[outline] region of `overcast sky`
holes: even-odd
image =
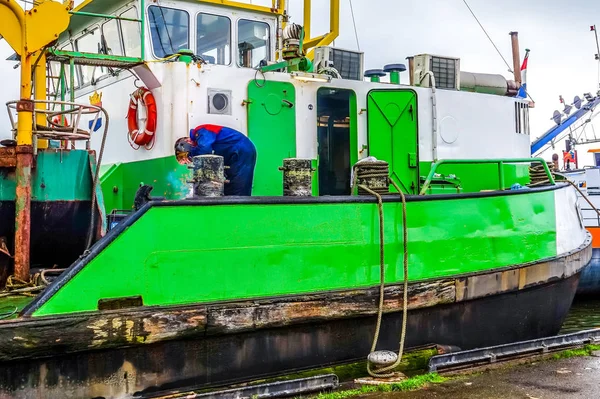
[[[561,107],[558,101],[559,93],[570,102],[575,95],[596,91],[598,86],[598,63],[593,59],[597,49],[594,36],[589,27],[597,22],[600,28],[600,1],[584,0],[493,0],[467,0],[469,4],[507,61],[512,65],[509,31],[519,31],[521,58],[526,47],[531,50],[527,79],[528,91],[537,104],[531,112],[532,138],[537,137],[552,126],[551,116],[553,111]],[[498,73],[511,78],[506,66],[470,13],[462,0],[353,0],[360,49],[365,52],[365,69],[378,68],[388,63],[405,62],[406,56],[423,53],[460,57],[462,71],[489,73]],[[1,104],[18,96],[18,70],[13,70],[13,62],[2,61],[12,53],[5,41],[0,41],[0,71],[2,77]],[[335,43],[340,48],[357,49],[349,0],[341,0],[341,33]],[[327,0],[315,0],[313,6],[313,35],[325,32],[328,27],[329,16]],[[289,12],[294,22],[302,23],[302,0],[290,0]],[[9,136],[6,110],[0,113],[0,137]],[[270,0],[252,0],[254,4],[270,4]],[[408,82],[408,72],[402,75],[403,84]],[[591,128],[587,128],[588,137],[593,135]],[[600,123],[596,128],[600,138]],[[556,150],[563,150],[562,142]],[[543,155],[550,159],[550,151]],[[586,155],[587,164],[592,160]]]

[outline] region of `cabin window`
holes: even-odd
[[[269,46],[270,29],[268,23],[246,20],[239,20],[238,25],[238,47],[239,57],[238,61],[239,65],[243,67],[256,68],[270,60],[270,44]]]
[[[103,54],[113,55],[117,55],[122,56],[123,52],[121,40],[119,33],[118,20],[113,19],[106,22],[102,25],[102,34],[101,49]]]
[[[180,50],[189,48],[189,15],[186,11],[157,6],[149,6],[149,17],[152,45],[155,57],[163,58],[176,53]]]
[[[530,135],[529,116],[529,105],[521,102],[515,102],[515,115],[516,133]]]
[[[77,51],[87,53],[99,53],[101,39],[99,30],[97,27],[90,29],[88,33],[82,36],[75,42]],[[80,71],[80,87],[90,83],[94,82],[97,77],[103,75],[103,71],[97,71],[97,68],[93,66],[81,66]]]
[[[229,18],[205,13],[199,13],[197,19],[196,54],[201,56],[207,62],[211,64],[225,65],[229,65],[231,61],[231,22]]]
[[[132,21],[120,20],[124,51],[124,55],[128,57],[134,57],[139,58],[141,55],[140,28],[140,23]],[[138,16],[136,8],[132,7],[120,14],[121,18],[138,19]]]

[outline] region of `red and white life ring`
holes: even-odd
[[[52,120],[51,124],[58,127],[62,126],[63,127],[69,127],[69,123],[67,117],[63,115],[55,115],[52,119]]]
[[[155,139],[155,134],[157,126],[157,108],[155,99],[152,93],[146,87],[141,87],[131,94],[130,98],[129,108],[127,116],[128,122],[128,135],[130,144],[140,146],[152,146]],[[140,126],[138,118],[138,107],[144,107],[146,116],[146,121],[145,126]]]

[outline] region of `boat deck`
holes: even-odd
[[[15,295],[0,297],[0,320],[12,319],[17,318],[19,313],[25,306],[31,302],[34,298],[33,296]]]

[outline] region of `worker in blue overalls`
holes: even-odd
[[[182,138],[177,141],[175,148],[177,158],[180,163],[189,163],[192,157],[200,155],[215,154],[223,157],[225,166],[229,166],[224,172],[229,183],[225,184],[224,194],[232,196],[250,196],[256,160],[256,149],[252,142],[243,134],[233,129],[217,125],[205,124],[191,130],[189,138]]]

